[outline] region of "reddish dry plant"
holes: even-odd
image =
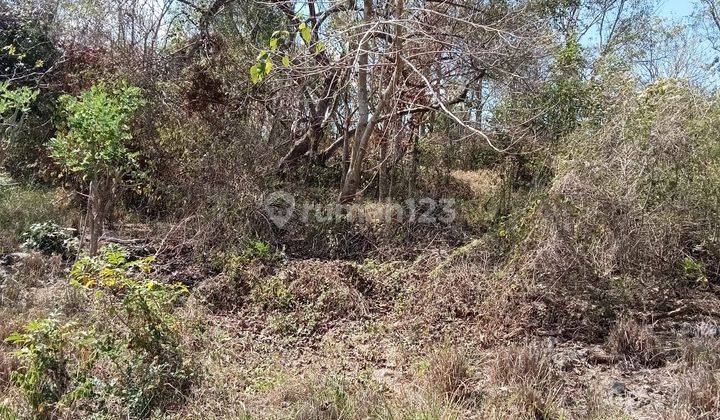
[[[713,419],[720,418],[720,341],[716,338],[701,338],[684,343],[680,361],[680,368],[681,372],[678,378],[673,402],[667,411],[666,416],[671,419]]]

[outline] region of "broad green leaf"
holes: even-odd
[[[301,23],[298,27],[301,36],[305,43],[310,43],[311,39],[311,30],[305,23]]]
[[[282,57],[282,65],[285,67],[289,67],[290,65],[290,60],[288,56],[286,55]]]
[[[4,341],[15,344],[20,344],[26,341],[26,337],[25,335],[18,332],[12,332]]]
[[[256,84],[257,83],[261,80],[261,73],[260,68],[258,64],[251,66],[250,70],[250,76],[252,83]]]

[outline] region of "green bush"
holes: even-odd
[[[173,313],[174,305],[189,291],[181,284],[170,285],[160,284],[146,278],[151,269],[152,257],[132,260],[121,247],[104,247],[97,258],[85,257],[76,263],[70,273],[72,283],[90,290],[103,304],[96,308],[100,313],[96,314],[98,321],[103,320],[97,329],[107,349],[106,354],[113,367],[116,375],[107,386],[107,392],[118,397],[131,417],[142,417],[158,406],[172,401],[174,396],[185,389],[191,378],[191,369],[182,352],[178,330],[179,324]]]
[[[68,224],[76,214],[72,208],[62,202],[53,191],[34,187],[14,184],[11,179],[4,177],[0,173],[0,253],[15,250],[21,239],[21,235],[29,229],[32,224],[50,221],[60,224]]]
[[[61,323],[55,315],[49,318],[32,321],[25,326],[24,331],[12,334],[5,340],[20,347],[15,353],[22,363],[22,370],[13,372],[12,379],[25,395],[36,417],[45,418],[55,418],[57,409],[88,393],[92,386],[86,377],[86,371],[82,368],[84,364],[75,357],[83,352],[73,351],[84,345],[84,341],[74,323]]]
[[[58,416],[58,410],[66,410],[68,415],[103,414],[134,418],[142,418],[174,401],[189,385],[193,371],[182,350],[179,331],[180,325],[173,313],[176,303],[188,292],[184,286],[159,284],[147,278],[151,270],[152,258],[130,259],[127,253],[119,247],[105,247],[97,257],[84,257],[75,263],[70,274],[71,283],[85,293],[90,311],[81,314],[73,321],[61,323],[54,317],[32,322],[22,331],[12,334],[7,340],[19,347],[16,353],[21,360],[21,368],[12,375],[16,384],[23,392],[35,417]]]
[[[129,179],[139,179],[142,175],[139,168],[138,153],[127,148],[132,139],[131,124],[135,112],[145,104],[139,88],[126,86],[113,89],[101,84],[93,87],[77,98],[65,94],[60,99],[64,116],[64,125],[55,137],[50,142],[51,155],[63,168],[67,173],[78,175],[79,182],[88,188],[89,195],[87,221],[86,227],[90,234],[90,254],[95,254],[105,219],[112,215],[112,210],[121,189]]]
[[[52,222],[43,222],[31,225],[29,229],[22,234],[23,243],[23,247],[27,249],[40,251],[46,254],[59,254],[68,257],[77,253],[78,244],[77,240],[64,229],[58,225]]]

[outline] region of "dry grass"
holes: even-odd
[[[697,339],[684,344],[679,368],[680,372],[675,386],[676,390],[672,406],[666,411],[665,416],[670,419],[715,419],[720,418],[720,340],[716,338]]]
[[[677,393],[677,404],[675,409],[682,415],[689,414],[688,418],[703,419],[716,419],[720,417],[720,373],[716,370],[702,370],[696,369],[686,373],[680,381]]]
[[[20,308],[24,306],[28,307],[37,306],[32,302],[42,297],[42,289],[57,282],[65,265],[59,256],[48,257],[36,252],[32,252],[25,258],[12,266],[10,271],[11,275],[4,281],[0,290],[0,306]]]
[[[453,291],[452,283],[460,277],[470,286],[470,278],[486,281],[479,276],[471,277],[470,267],[485,260],[481,252],[473,252],[453,257],[436,277],[435,289],[422,289],[431,286],[430,282],[413,283],[419,273],[428,272],[446,260],[443,256],[419,263],[399,278],[385,284],[379,279],[389,274],[383,270],[371,270],[369,264],[358,272],[356,265],[323,261],[295,261],[279,269],[280,285],[292,295],[290,307],[260,301],[278,299],[277,290],[254,296],[259,300],[232,311],[218,311],[203,301],[201,289],[180,309],[178,315],[183,321],[183,344],[199,367],[199,374],[184,401],[163,416],[167,418],[209,418],[387,419],[542,418],[561,418],[569,415],[574,403],[568,400],[567,381],[553,362],[554,348],[542,342],[499,347],[469,352],[467,347],[480,349],[479,337],[460,333],[457,326],[473,319],[468,313],[455,325],[439,317],[464,291],[475,290],[471,303],[483,292],[476,287]],[[716,413],[717,376],[694,374],[695,370],[720,365],[711,346],[697,344],[698,348],[685,354],[682,359],[688,370],[676,397],[675,414],[690,413],[685,418]],[[649,328],[624,320],[613,329],[609,343],[619,353],[641,361],[653,342]],[[292,334],[271,330],[269,314],[303,314],[308,312],[316,313],[324,324],[309,337],[296,337],[286,342]],[[412,313],[430,327],[441,326],[457,334],[446,345],[428,353],[439,339],[438,332],[431,332],[418,344],[405,329],[392,323]],[[602,399],[607,395],[599,391],[587,397],[581,412],[571,414],[587,419],[618,418],[624,413]],[[382,303],[392,295],[384,288],[391,284],[408,290],[404,298],[430,306],[432,301],[419,299],[430,290],[439,300],[437,306],[410,311]],[[35,296],[29,303],[46,305],[51,296],[57,296],[66,284],[39,285],[30,292]],[[363,326],[363,315],[382,327],[368,332]],[[403,357],[389,357],[388,348],[401,346]],[[13,396],[12,407],[20,407],[19,397]],[[376,377],[378,370],[391,372],[388,376]],[[373,351],[359,352],[360,345],[368,346]],[[420,373],[414,373],[412,367],[423,365]],[[341,346],[333,347],[331,341],[343,341]],[[251,299],[254,292],[250,291],[243,298]],[[255,279],[268,282],[273,276]],[[443,300],[443,289],[450,295]]]
[[[41,222],[54,221],[64,226],[71,226],[78,216],[77,210],[70,206],[70,194],[60,189],[52,191],[12,184],[11,180],[0,172],[0,254],[15,251],[21,242],[21,234],[27,230],[32,224]],[[6,183],[11,186],[2,185]]]
[[[534,342],[528,344],[511,346],[499,351],[490,367],[490,383],[499,390],[494,397],[493,402],[489,408],[490,412],[497,414],[504,412],[506,416],[514,418],[556,418],[559,414],[563,393],[563,383],[551,360],[551,349],[539,342]]]
[[[0,390],[9,388],[11,384],[10,382],[11,372],[17,369],[19,365],[17,359],[10,354],[8,349],[3,346],[0,346]],[[5,339],[9,334],[10,332],[0,331],[0,338]]]
[[[681,361],[687,369],[700,368],[707,368],[712,370],[716,370],[720,369],[720,339],[714,338],[697,338],[693,340],[688,340],[682,343]]]
[[[611,353],[622,358],[626,361],[639,363],[646,366],[659,366],[664,362],[662,358],[663,354],[659,341],[657,337],[650,326],[642,325],[631,319],[622,318],[618,321],[610,332],[608,338],[608,346]]]
[[[245,298],[248,292],[249,286],[249,282],[246,276],[229,276],[224,274],[220,274],[211,278],[206,279],[197,286],[194,290],[194,296],[205,304],[211,310],[217,312],[231,312],[235,311],[245,303]]]
[[[369,310],[367,297],[373,293],[373,284],[365,279],[353,265],[345,263],[308,260],[294,262],[289,264],[273,278],[261,280],[255,287],[253,291],[257,300],[271,308],[282,307],[290,308],[297,307],[311,307],[326,317],[333,319],[347,317],[355,318],[367,315]]]
[[[456,349],[448,348],[442,348],[432,353],[429,359],[425,378],[427,389],[432,393],[439,396],[444,397],[452,401],[460,400],[469,392],[471,387],[469,383],[471,379],[469,363],[466,355]]]
[[[470,171],[456,170],[451,172],[451,176],[458,181],[467,185],[476,196],[485,196],[495,191],[498,187],[500,183],[500,178],[497,172],[490,170],[479,169],[479,170]]]
[[[583,401],[584,405],[584,410],[580,416],[585,420],[599,420],[622,419],[630,418],[623,411],[623,410],[613,404],[607,397],[607,393],[597,386],[593,385],[586,390]]]
[[[672,310],[673,297],[688,295],[688,282],[682,281],[682,264],[687,255],[701,252],[704,268],[715,273],[719,259],[717,212],[707,211],[720,200],[716,171],[708,170],[707,162],[717,162],[717,146],[712,134],[718,117],[715,105],[681,82],[665,81],[640,93],[623,82],[613,88],[618,92],[611,105],[615,110],[599,128],[583,127],[569,137],[553,168],[554,176],[543,196],[527,209],[515,205],[511,218],[514,242],[503,275],[505,281],[518,291],[513,297],[518,306],[507,308],[525,316],[527,306],[534,303],[530,327],[561,331],[569,338],[599,341],[604,339],[612,326],[612,321],[629,309],[639,308],[654,315]],[[677,107],[683,102],[683,112]]]

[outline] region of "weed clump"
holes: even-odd
[[[620,319],[608,335],[608,345],[611,352],[616,355],[623,358],[627,361],[635,361],[646,366],[659,366],[663,362],[662,357],[663,353],[658,339],[650,326],[644,326],[631,319]]]
[[[22,237],[23,241],[23,247],[30,250],[39,251],[49,255],[58,254],[68,258],[78,252],[78,241],[66,230],[52,222],[44,222],[31,225],[27,231],[23,233]]]
[[[512,346],[500,351],[490,365],[490,385],[501,390],[493,399],[492,406],[515,416],[537,418],[554,418],[562,402],[563,383],[552,362],[550,350],[537,341],[529,344]]]
[[[93,413],[140,417],[177,402],[177,398],[187,389],[193,376],[192,366],[182,350],[179,320],[173,315],[174,307],[187,292],[184,286],[159,284],[147,277],[151,270],[152,258],[130,259],[125,251],[117,247],[105,247],[98,257],[83,257],[75,263],[70,273],[71,283],[82,291],[89,309],[74,319],[62,321],[56,315],[30,322],[21,330],[10,335],[6,340],[15,346],[20,368],[12,374],[12,380],[25,395],[34,416],[47,417]]]
[[[720,417],[720,341],[716,338],[701,338],[684,343],[679,365],[674,400],[665,414],[668,418],[679,419],[712,419]]]
[[[430,358],[427,370],[425,374],[425,379],[429,390],[433,393],[451,400],[460,400],[469,390],[469,380],[471,379],[468,361],[465,355],[457,350],[445,349],[441,349],[433,353]]]

